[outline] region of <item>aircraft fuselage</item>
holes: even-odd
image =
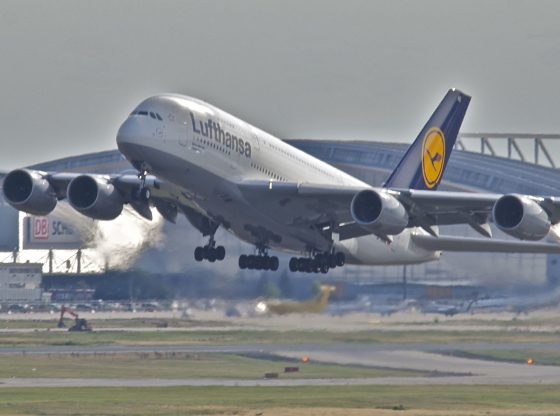
[[[310,182],[317,184],[344,186],[369,186],[362,181],[287,144],[281,140],[227,113],[201,101],[181,95],[166,94],[149,98],[141,103],[121,126],[117,136],[118,147],[125,157],[140,170],[144,170],[177,186],[177,198],[243,240],[256,246],[304,254],[330,251],[333,244],[331,238],[318,229],[299,223],[279,209],[275,212],[263,212],[247,201],[236,185],[240,181],[263,180],[272,182]],[[439,252],[425,250],[415,246],[410,237],[411,233],[422,231],[412,227],[395,236],[390,245],[372,235],[341,241],[334,240],[335,249],[345,253],[348,264],[407,264],[433,260],[439,258]]]

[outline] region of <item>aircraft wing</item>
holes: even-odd
[[[130,174],[89,174],[69,172],[51,172],[29,171],[39,175],[48,182],[52,190],[59,199],[65,199],[67,195],[68,186],[72,180],[78,177],[86,175],[106,184],[112,184],[119,192],[127,203],[132,197],[132,193],[139,189],[141,182],[138,175]],[[164,183],[152,175],[146,176],[146,187],[157,191],[161,186]]]
[[[495,204],[503,195],[499,194],[439,191],[388,189],[355,186],[351,187],[305,183],[252,180],[240,182],[238,186],[243,195],[252,205],[273,216],[287,225],[296,225],[321,228],[332,224],[333,231],[339,233],[341,240],[376,233],[357,223],[353,217],[351,210],[352,201],[359,192],[368,190],[389,195],[397,200],[405,208],[408,218],[407,227],[423,227],[435,237],[437,233],[432,227],[440,225],[468,224],[481,234],[490,237],[488,224],[492,219],[492,211]],[[560,222],[560,198],[524,196],[545,210],[552,224]]]
[[[138,194],[143,182],[136,174],[95,174],[64,172],[47,172],[23,169],[12,172],[16,175],[11,192],[16,199],[24,195],[22,203],[26,203],[39,195],[41,200],[34,200],[35,205],[28,206],[25,211],[35,215],[47,215],[52,209],[57,200],[68,199],[68,193],[73,180],[80,180],[81,198],[92,199],[104,197],[104,203],[119,204],[129,204],[144,218],[151,220],[152,214],[149,205],[154,205],[163,216],[170,222],[175,222],[178,207],[183,211],[191,213],[196,206],[191,197],[184,190],[153,175],[146,175],[144,187],[149,190],[149,203]],[[90,217],[100,219],[112,219],[103,216],[99,217],[95,214],[87,213]],[[121,211],[113,211],[118,215]]]
[[[318,226],[325,224],[340,224],[354,222],[350,210],[350,205],[353,198],[358,192],[369,188],[365,187],[342,187],[334,185],[327,185],[307,183],[285,182],[258,180],[247,180],[239,183],[238,187],[243,195],[251,204],[264,212],[268,212],[275,218],[287,225]]]

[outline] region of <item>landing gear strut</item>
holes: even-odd
[[[274,256],[269,256],[266,248],[258,248],[258,255],[240,255],[238,264],[240,269],[259,270],[266,270],[277,271],[279,267],[279,261],[278,257]]]
[[[138,174],[138,178],[140,179],[140,186],[136,192],[136,195],[137,199],[141,201],[148,202],[151,196],[151,192],[150,191],[146,186],[146,177],[148,173],[148,172],[143,166]]]
[[[292,272],[321,273],[326,274],[332,268],[344,266],[346,259],[344,253],[340,252],[335,253],[318,253],[311,257],[292,257],[289,262],[289,268]]]
[[[194,253],[194,257],[196,261],[202,261],[206,259],[210,262],[220,261],[224,260],[225,256],[225,248],[222,246],[216,246],[216,244],[213,236],[211,236],[208,244],[202,247],[196,247]]]

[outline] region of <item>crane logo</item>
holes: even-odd
[[[424,182],[427,188],[432,189],[439,183],[444,168],[445,160],[445,138],[443,133],[438,127],[431,127],[424,137],[422,152],[422,170]]]

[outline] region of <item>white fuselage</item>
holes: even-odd
[[[308,253],[314,251],[328,251],[332,242],[319,231],[297,225],[292,219],[285,218],[282,212],[262,212],[246,201],[234,184],[244,181],[256,180],[368,187],[365,183],[287,144],[281,140],[227,113],[199,100],[180,95],[164,94],[147,99],[139,105],[119,129],[117,140],[120,151],[138,168],[144,169],[171,184],[167,192],[171,192],[180,204],[188,205],[218,223],[243,240],[256,245],[264,245],[272,249],[297,253]],[[336,249],[346,254],[348,264],[405,264],[429,261],[439,258],[439,252],[428,251],[415,246],[410,238],[411,232],[423,232],[417,229],[405,229],[389,245],[372,235],[341,241],[335,241]]]

